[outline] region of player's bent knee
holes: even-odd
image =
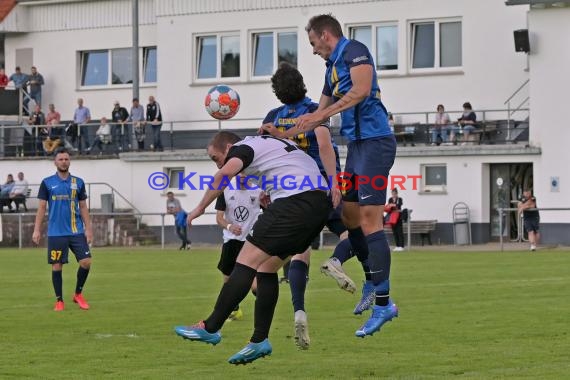
[[[79,265],[83,268],[86,269],[90,269],[91,263],[91,258],[87,258],[79,261]]]
[[[53,264],[52,265],[52,271],[62,271],[63,265],[64,264],[59,263],[55,263]]]
[[[307,249],[306,251],[300,254],[295,254],[297,255],[292,256],[291,261],[295,261],[298,260],[303,262],[308,265],[310,261],[310,249]]]
[[[257,271],[259,272],[268,273],[275,273],[284,265],[284,261],[280,259],[280,258],[276,256],[273,256],[267,260],[262,264],[258,267]]]

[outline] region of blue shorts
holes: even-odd
[[[47,253],[48,259],[48,264],[53,264],[57,263],[64,264],[68,263],[68,253],[70,248],[78,261],[91,257],[90,249],[84,234],[78,234],[80,235],[62,236],[52,236],[48,237],[48,249]]]
[[[392,134],[391,136],[381,137],[355,141],[349,143],[344,173],[340,184],[343,188],[343,200],[350,202],[357,202],[361,205],[385,205],[387,189],[389,186],[389,173],[394,163],[396,152],[396,142],[395,138]]]

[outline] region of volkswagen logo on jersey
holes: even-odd
[[[246,207],[242,206],[238,206],[234,211],[234,216],[235,220],[239,222],[243,222],[247,220],[249,216],[249,211]]]

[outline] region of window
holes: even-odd
[[[117,49],[111,50],[112,62],[112,84],[132,84],[133,80],[132,59],[132,49],[128,48],[123,49]]]
[[[133,84],[132,48],[121,48],[119,49],[114,49],[79,52],[80,60],[80,86],[100,86]],[[142,67],[142,77],[145,82],[156,82],[157,68],[156,51],[156,47],[146,47],[142,49],[143,60]]]
[[[206,36],[204,37],[198,37],[198,55],[197,53],[198,61],[198,69],[197,76],[199,79],[212,78],[216,78],[216,50],[217,40],[216,36]]]
[[[145,83],[153,83],[157,82],[157,47],[147,47],[143,49],[143,79]]]
[[[421,166],[423,183],[422,186],[422,191],[427,192],[445,192],[447,184],[447,169],[445,164],[427,164]]]
[[[179,189],[180,181],[180,177],[184,178],[184,174],[185,170],[183,167],[174,167],[170,168],[165,168],[164,171],[167,174],[170,181],[168,187],[170,189]]]
[[[361,26],[349,27],[350,38],[357,40],[366,45],[374,58],[376,66],[376,70],[398,70],[398,29],[397,25],[389,24],[379,24],[381,25]]]
[[[240,43],[239,36],[222,36],[221,39],[221,77],[240,77]]]
[[[419,22],[411,24],[411,57],[411,69],[426,69],[456,67],[462,66],[462,30],[460,21],[445,22],[441,21],[431,21],[427,22]]]
[[[81,57],[81,86],[106,85],[108,82],[108,50],[103,51],[92,51],[82,52]]]
[[[261,32],[252,34],[252,43],[253,67],[252,74],[254,77],[261,76],[270,76],[274,73],[281,62],[286,62],[297,68],[297,32]]]
[[[218,35],[198,36],[196,41],[197,53],[197,65],[196,79],[236,78],[240,76],[240,40],[239,35],[228,34]]]

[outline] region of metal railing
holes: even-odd
[[[506,212],[519,211],[518,208],[496,208],[499,215],[499,236],[500,250],[502,251],[504,250],[503,227],[503,214]],[[517,232],[518,236],[515,241],[523,241],[524,239],[523,237],[524,231],[522,223],[522,213],[517,219]],[[543,208],[533,208],[525,209],[525,211],[570,211],[570,208],[558,207],[550,208],[547,207]]]
[[[165,249],[165,238],[166,230],[165,217],[171,214],[163,213],[139,213],[141,212],[133,213],[111,213],[96,212],[90,213],[90,217],[101,216],[112,218],[119,216],[131,215],[140,220],[144,216],[160,216],[161,220],[160,229],[161,227],[160,241],[161,249]],[[24,222],[23,218],[27,216],[34,216],[35,218],[36,213],[28,212],[24,212],[20,213],[0,214],[0,218],[9,218],[18,217],[18,249],[22,249],[24,240],[23,239]],[[207,211],[202,215],[215,215],[215,212]],[[45,216],[43,224],[47,223],[47,215]],[[137,231],[140,230],[140,225],[137,223]],[[3,225],[0,222],[0,227]]]
[[[503,104],[507,106],[507,110],[508,110],[507,114],[508,116],[507,121],[517,112],[523,110],[523,105],[527,104],[530,99],[530,96],[526,96],[519,104],[519,105],[512,110],[511,102],[528,84],[530,81],[530,79],[527,79],[507,98]],[[508,128],[508,137],[510,137],[510,122]]]
[[[24,123],[16,125],[5,122],[0,131],[0,151],[6,156],[43,156],[47,154],[42,144],[46,137],[60,138],[60,143],[75,151],[82,151],[83,134],[87,131],[88,137],[95,138],[93,131],[102,124],[95,122],[77,124],[77,133],[72,136],[66,135],[72,121],[51,125],[31,125]],[[176,149],[202,148],[214,133],[222,129],[250,134],[255,133],[261,124],[262,118],[234,118],[230,120],[217,120],[212,118],[181,121],[162,121],[161,138],[163,142],[163,146],[172,151]],[[132,150],[136,150],[136,139],[135,126],[140,124],[145,132],[145,141],[147,145],[153,143],[151,133],[145,130],[153,123],[145,121],[141,122],[107,122],[112,130],[110,143],[102,145],[106,148],[100,152],[104,155],[113,154],[128,150],[128,146],[118,147],[118,143],[132,145]],[[475,111],[479,117],[478,121],[483,127],[497,125],[506,125],[506,130],[499,132],[506,134],[506,138],[487,141],[491,143],[513,142],[511,134],[517,121],[511,119],[515,112],[528,112],[530,109],[519,106],[514,111],[510,108],[504,109],[488,109]],[[429,135],[434,126],[433,121],[437,112],[432,111],[422,112],[393,112],[397,125],[416,125],[416,130]],[[338,127],[333,124],[332,130],[337,143],[341,145],[347,142],[338,135]],[[452,119],[461,116],[462,111],[446,111]],[[424,141],[417,141],[429,143],[427,137]],[[524,123],[522,118],[518,123]],[[452,122],[450,126],[456,125]]]

